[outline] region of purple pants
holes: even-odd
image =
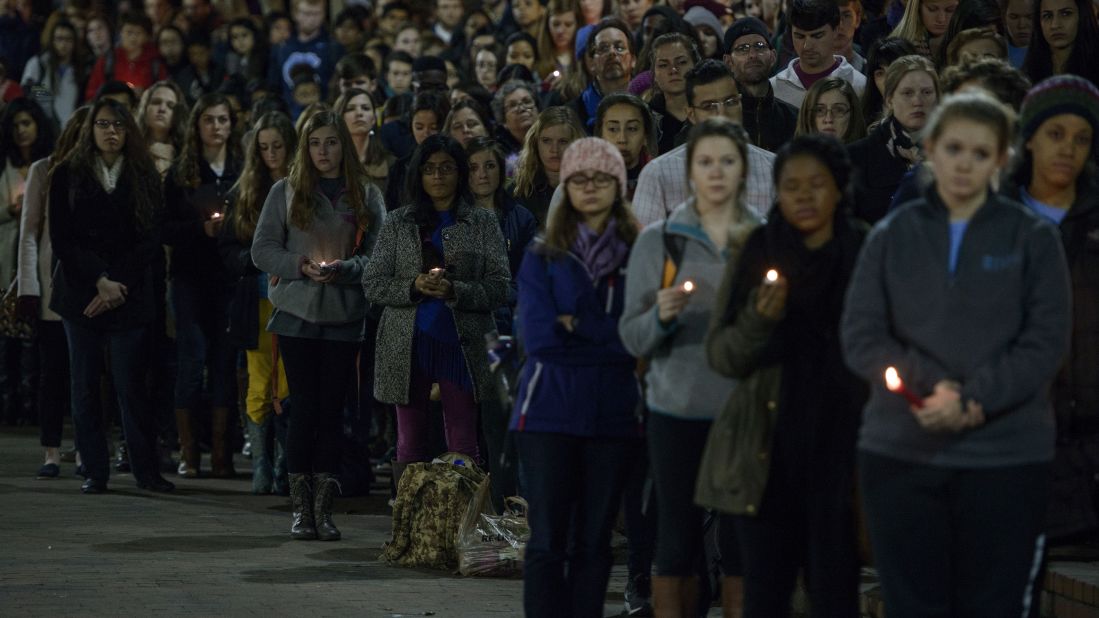
[[[401,463],[421,462],[427,460],[428,428],[428,415],[430,411],[430,393],[433,380],[416,367],[414,362],[409,389],[409,404],[396,406],[398,432],[397,461]],[[440,379],[439,384],[442,403],[445,436],[448,450],[470,456],[480,463],[477,431],[478,407],[473,393],[462,390],[457,383]]]

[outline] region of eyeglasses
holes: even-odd
[[[830,107],[823,105],[817,105],[812,108],[814,116],[823,117],[830,115],[834,118],[846,118],[851,112],[850,106],[845,104],[837,104]]]
[[[117,120],[111,121],[103,119],[99,119],[94,122],[94,126],[102,130],[106,130],[112,127],[117,131],[121,132],[125,131],[126,127],[125,123],[121,120]]]
[[[748,43],[736,46],[732,49],[733,55],[746,56],[751,53],[762,54],[766,53],[769,49],[769,44],[765,41],[758,41],[755,43]]]
[[[733,109],[739,107],[741,103],[741,95],[733,95],[721,101],[707,101],[699,103],[696,107],[710,113],[717,113],[722,111],[722,109]]]
[[[630,50],[627,46],[621,43],[618,43],[613,45],[605,43],[594,48],[592,55],[598,57],[607,55],[613,52],[615,54],[619,56],[625,55]]]
[[[536,107],[535,101],[530,98],[518,101],[514,101],[505,105],[505,110],[508,112],[516,112],[525,109],[532,109]]]
[[[421,167],[421,172],[423,176],[433,176],[437,175],[442,176],[449,176],[455,174],[457,170],[457,166],[450,163],[440,165],[426,164]]]
[[[578,174],[570,176],[565,183],[570,187],[577,189],[584,188],[593,183],[595,188],[600,189],[608,187],[614,182],[615,178],[608,174],[598,172],[592,176],[586,176]]]

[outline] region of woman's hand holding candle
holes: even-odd
[[[315,261],[310,259],[304,261],[301,269],[303,274],[314,281],[321,283],[329,283],[334,279],[339,269],[340,260],[330,261]]]
[[[941,381],[936,385],[935,392],[930,396],[924,399],[923,406],[914,411],[919,424],[929,431],[957,433],[964,430],[982,425],[986,420],[981,404],[972,401],[967,404],[962,403],[958,383],[947,381]]]
[[[756,301],[756,311],[765,318],[772,321],[780,320],[784,312],[788,291],[787,280],[776,271],[772,269],[767,272],[759,289]]]
[[[693,282],[687,281],[680,285],[663,288],[658,290],[656,302],[658,310],[658,317],[661,322],[666,325],[674,321],[686,306],[695,287]]]
[[[219,212],[214,212],[207,220],[203,222],[203,229],[204,233],[207,237],[216,238],[224,221],[222,214]]]

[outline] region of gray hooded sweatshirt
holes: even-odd
[[[712,420],[725,405],[737,381],[721,376],[709,367],[705,349],[705,341],[718,291],[726,268],[736,267],[733,259],[748,233],[730,241],[730,248],[721,251],[711,241],[703,229],[692,199],[675,208],[668,219],[667,234],[682,239],[683,253],[673,285],[680,286],[688,279],[695,285],[688,304],[671,324],[665,326],[659,321],[656,295],[661,288],[666,253],[663,235],[665,230],[663,221],[653,222],[642,231],[631,252],[626,279],[624,312],[619,323],[619,333],[625,347],[635,356],[648,358],[646,401],[649,411],[690,420]],[[759,221],[745,211],[750,220],[743,233],[757,226]]]

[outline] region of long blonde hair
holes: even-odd
[[[901,19],[889,36],[904,39],[919,47],[928,45],[930,35],[923,23],[920,11],[922,3],[931,0],[907,0],[904,12]]]
[[[299,144],[287,181],[294,193],[290,209],[290,221],[300,229],[305,230],[311,227],[318,205],[315,194],[318,187],[318,174],[309,152],[309,135],[322,128],[332,126],[338,137],[341,148],[341,175],[345,183],[348,194],[348,202],[354,211],[360,228],[368,228],[370,221],[365,201],[366,195],[364,186],[367,181],[363,168],[356,155],[354,144],[342,119],[330,110],[320,111],[309,118],[299,135]]]
[[[564,106],[549,107],[540,113],[535,122],[527,132],[523,148],[518,159],[514,180],[514,195],[522,197],[532,196],[537,186],[546,181],[546,175],[538,151],[538,141],[543,131],[551,127],[565,125],[571,129],[571,142],[587,136],[576,114],[571,108]]]
[[[236,192],[231,224],[238,239],[243,242],[249,242],[254,234],[260,213],[274,180],[259,151],[259,137],[262,130],[275,129],[283,141],[287,154],[287,166],[297,147],[297,136],[289,118],[281,112],[266,112],[256,123],[252,130],[245,154],[245,160],[242,172],[232,191]]]

